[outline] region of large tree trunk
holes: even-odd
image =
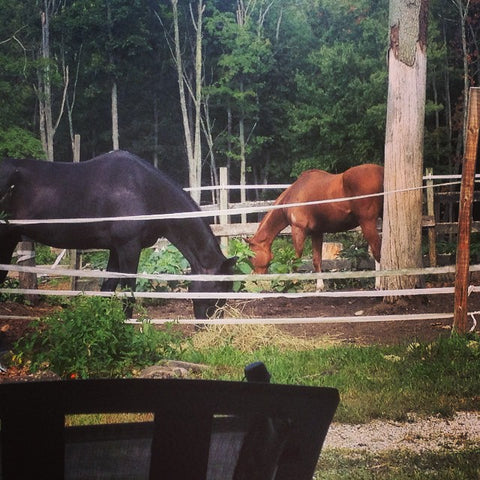
[[[422,231],[422,189],[424,120],[426,81],[426,44],[428,0],[418,0],[407,3],[402,0],[390,0],[390,26],[389,77],[385,150],[385,192],[381,265],[384,270],[422,267],[421,247]],[[417,276],[382,277],[381,287],[385,289],[398,289],[413,288],[420,285],[422,279]],[[408,189],[412,190],[399,193],[388,194],[388,192]]]

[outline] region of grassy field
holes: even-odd
[[[170,358],[208,365],[201,377],[210,379],[243,380],[245,365],[255,361],[263,361],[272,375],[272,383],[335,387],[339,390],[341,401],[334,422],[363,424],[376,419],[384,421],[408,421],[412,413],[420,417],[438,415],[448,418],[458,411],[480,411],[480,335],[440,337],[431,343],[415,342],[389,346],[361,346],[341,343],[333,338],[300,339],[290,336],[271,326],[253,326],[210,327],[187,338],[167,330],[158,331],[148,324],[137,330],[124,326],[122,308],[94,300],[82,299],[74,314],[70,308],[60,317],[50,320],[48,334],[44,328],[17,346],[11,361],[51,368],[56,366],[58,375],[71,378],[71,371],[85,378],[104,376],[107,371],[112,376],[130,376],[146,365],[157,362],[159,358]],[[315,479],[399,479],[480,479],[480,448],[465,441],[452,450],[447,448],[419,453],[403,450],[372,452],[356,450],[324,449]],[[112,316],[112,311],[117,312],[118,319],[105,322],[105,318]],[[79,348],[72,353],[72,345]],[[98,347],[94,356],[92,347]],[[85,421],[77,418],[74,423]],[[84,344],[89,348],[79,349]]]
[[[359,346],[338,344],[326,338],[324,342],[297,342],[274,331],[265,331],[261,334],[236,327],[227,330],[223,327],[217,331],[212,328],[204,334],[199,334],[183,355],[184,359],[205,364],[212,367],[203,375],[207,378],[239,380],[243,375],[242,367],[252,361],[262,360],[271,372],[273,382],[281,383],[336,387],[340,392],[341,400],[334,422],[363,423],[376,419],[388,421],[406,421],[412,412],[420,416],[440,415],[448,417],[458,410],[480,410],[480,376],[477,371],[480,364],[480,340],[479,336],[441,338],[431,343],[415,343],[391,346]],[[405,480],[410,479],[480,480],[480,446],[466,442],[453,452],[450,448],[419,453],[406,450],[394,450],[377,453],[366,450],[323,449],[315,478],[330,480]]]
[[[371,454],[363,452],[353,452],[349,450],[326,450],[322,452],[314,480],[423,480],[480,480],[480,468],[479,464],[480,450],[478,446],[467,445],[460,451],[425,452],[415,453],[397,450],[379,454]]]
[[[243,377],[243,366],[254,361],[263,361],[271,373],[273,382],[278,383],[336,387],[340,390],[341,400],[335,419],[340,422],[361,423],[378,418],[389,420],[405,420],[410,412],[420,415],[450,415],[459,410],[475,410],[479,408],[480,390],[480,377],[478,373],[480,362],[480,340],[479,336],[439,338],[436,342],[426,344],[416,343],[391,346],[361,346],[338,344],[327,339],[322,346],[322,342],[308,343],[282,342],[281,333],[276,340],[275,330],[265,335],[268,340],[259,345],[240,341],[243,335],[249,341],[255,336],[254,331],[236,329],[227,334],[223,331],[208,331],[204,334],[211,341],[195,338],[182,355],[184,360],[205,364],[211,367],[203,375],[208,378],[239,380]]]

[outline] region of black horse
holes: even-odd
[[[200,211],[198,205],[173,181],[146,161],[128,152],[114,151],[81,163],[50,162],[35,160],[20,160],[6,159],[0,162],[0,212],[5,212],[8,219],[97,218],[190,212]],[[94,223],[71,223],[15,225],[0,222],[0,263],[9,264],[17,243],[24,237],[54,247],[72,249],[106,249],[110,251],[107,270],[113,272],[136,273],[142,248],[153,245],[159,237],[165,237],[180,250],[190,264],[192,274],[232,274],[235,258],[227,259],[222,253],[216,239],[205,219],[197,218],[120,221],[105,221]],[[193,302],[195,318],[206,319],[225,301],[196,298]],[[200,292],[223,292],[231,290],[232,282],[210,281],[192,281],[189,291]],[[124,287],[135,291],[135,279],[121,279],[105,279],[102,285],[102,291],[114,291],[119,282]],[[0,285],[4,280],[8,272],[0,271]]]

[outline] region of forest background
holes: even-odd
[[[239,183],[242,169],[249,184],[289,182],[306,168],[319,168],[335,172],[360,163],[383,163],[388,72],[387,51],[389,45],[388,0],[96,0],[0,0],[0,156],[45,158],[71,162],[74,134],[80,134],[82,161],[117,147],[128,150],[150,161],[184,185],[188,185],[188,137],[201,161],[203,184],[215,184],[218,166],[229,166],[230,184]],[[435,173],[457,173],[461,167],[468,88],[479,84],[480,0],[431,0],[429,5],[428,68],[424,156],[424,167],[433,167]],[[179,86],[185,90],[185,104],[180,103]],[[192,128],[185,136],[185,120]]]

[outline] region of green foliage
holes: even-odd
[[[282,274],[295,272],[302,265],[302,259],[296,257],[295,250],[291,242],[291,239],[277,237],[272,244],[272,252],[274,256],[269,268],[269,272]],[[279,292],[295,292],[302,288],[302,284],[296,280],[279,280],[272,282],[272,290]]]
[[[9,301],[17,303],[26,303],[26,297],[20,294],[12,293],[11,294],[5,293],[0,293],[0,302]],[[19,283],[18,279],[7,277],[2,284],[2,288],[15,289],[19,289]]]
[[[53,252],[51,248],[47,246],[42,244],[36,243],[35,246],[35,260],[37,265],[50,265],[54,263],[57,257],[57,255]]]
[[[142,253],[139,264],[139,272],[149,274],[158,274],[162,273],[171,274],[183,274],[188,269],[189,265],[187,261],[176,247],[170,244],[160,250],[155,250],[145,249]],[[137,279],[137,291],[166,291],[168,286],[167,282],[154,280],[142,279]],[[170,288],[180,287],[181,282],[170,282]]]
[[[363,236],[360,232],[351,232],[346,232],[329,235],[329,240],[342,243],[342,249],[339,254],[339,258],[350,260],[351,264],[347,269],[352,271],[365,269],[362,265],[371,262],[372,257],[369,251],[368,244]],[[374,284],[374,279],[366,278],[368,279],[334,279],[328,281],[331,289],[360,288],[373,288]]]
[[[105,270],[107,268],[109,253],[108,251],[88,251],[83,253],[83,264],[88,265],[93,269]]]
[[[385,59],[388,46],[388,2],[295,0],[243,2],[212,0],[205,3],[203,31],[203,103],[209,112],[216,166],[230,164],[233,183],[239,178],[238,160],[245,150],[249,179],[284,182],[304,169],[314,167],[337,171],[367,161],[381,162],[383,155],[387,78]],[[16,2],[0,0],[0,17],[8,19],[0,28],[0,155],[25,156],[43,156],[38,138],[38,78],[48,64],[51,77],[54,123],[58,117],[64,88],[63,67],[69,66],[69,82],[65,93],[67,103],[55,134],[55,159],[71,160],[71,130],[82,135],[82,159],[111,148],[111,90],[113,82],[117,83],[122,146],[148,159],[158,158],[160,167],[184,184],[188,168],[182,151],[182,123],[178,101],[178,81],[171,57],[172,10],[170,2],[153,2],[145,0],[119,0],[57,3],[50,18],[50,60],[38,60],[42,36],[38,13],[42,2],[31,0]],[[454,2],[434,1],[430,6],[429,27],[429,54],[425,140],[425,163],[447,174],[455,170],[456,152],[462,151],[462,97],[465,59],[468,68],[467,77],[474,78],[478,69],[476,30],[479,5],[470,1],[465,11],[467,55],[464,59],[457,46],[462,22],[450,20],[459,16]],[[196,33],[187,1],[178,3],[185,78],[191,78]],[[239,120],[244,122],[246,143],[240,146],[238,128]]]
[[[4,157],[21,158],[31,158],[44,159],[45,155],[40,140],[34,137],[33,134],[19,127],[12,126],[5,130],[0,130],[0,158]]]
[[[291,242],[291,239],[287,238],[277,237],[272,244],[273,259],[270,266],[271,273],[291,273],[297,269],[301,264],[302,260],[297,258],[296,255],[295,250]]]
[[[237,259],[234,270],[234,273],[242,274],[246,275],[252,273],[253,268],[249,259],[254,255],[247,243],[241,239],[235,238],[230,238],[228,245],[228,255],[237,257]],[[233,291],[237,292],[243,289],[242,282],[236,280],[233,284]]]
[[[164,358],[177,356],[180,351],[180,337],[170,329],[157,330],[145,319],[140,329],[124,323],[125,317],[122,303],[118,298],[86,297],[81,296],[72,300],[70,305],[49,317],[33,323],[33,332],[17,342],[14,348],[14,359],[18,362],[29,362],[32,371],[47,368],[66,378],[117,377],[131,374],[132,369],[155,363]]]

